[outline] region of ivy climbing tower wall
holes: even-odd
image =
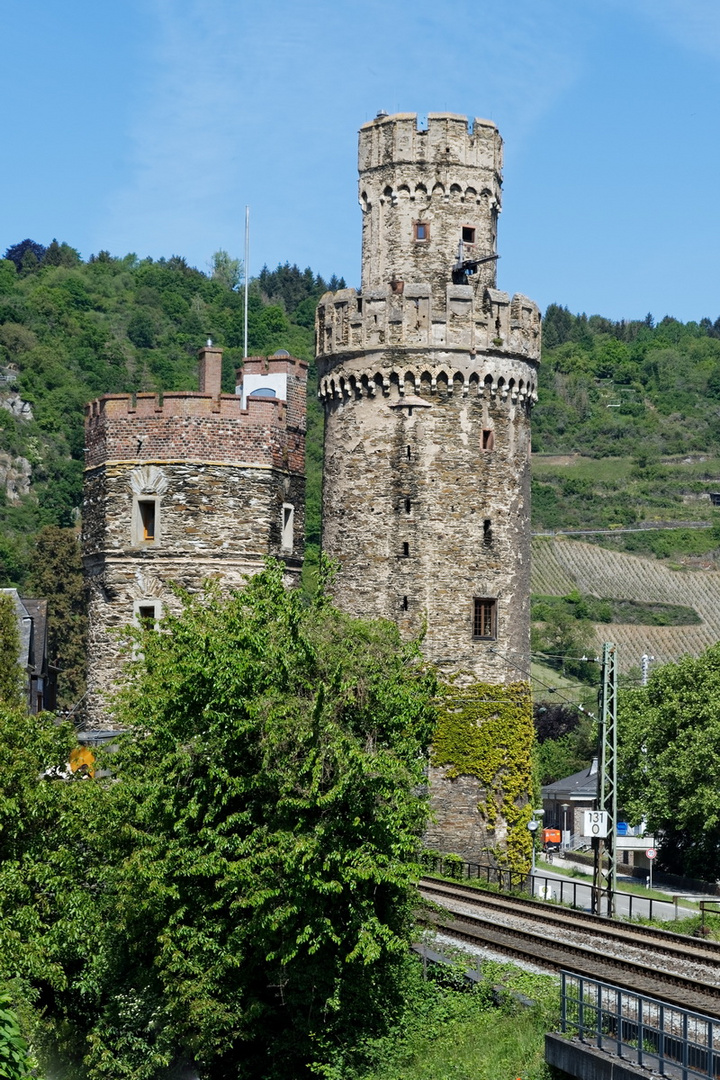
[[[316,330],[320,396],[325,408],[323,550],[339,562],[335,601],[352,614],[393,619],[405,636],[424,634],[423,650],[448,682],[465,688],[463,705],[441,711],[456,735],[439,731],[430,781],[435,818],[427,839],[431,845],[478,861],[491,849],[501,854],[508,849],[508,829],[527,796],[531,726],[519,718],[517,693],[529,669],[530,534],[530,410],[536,397],[541,315],[532,300],[496,289],[496,236],[501,197],[502,141],[494,123],[450,114],[429,114],[425,130],[418,129],[416,114],[380,115],[361,129],[359,139],[359,199],[363,217],[362,287],[323,295],[318,308]],[[458,728],[458,715],[472,716],[472,699],[478,704],[477,726],[504,711],[513,717],[504,736],[513,743],[490,779],[479,757],[465,745],[472,732]]]

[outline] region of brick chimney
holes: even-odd
[[[212,341],[208,338],[207,345],[199,350],[199,392],[213,395],[216,399],[221,394],[222,361],[223,350],[212,345]]]

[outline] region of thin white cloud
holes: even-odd
[[[228,201],[232,162],[242,141],[233,74],[237,64],[231,35],[220,10],[206,8],[194,0],[155,0],[157,35],[147,48],[147,73],[143,96],[138,97],[138,111],[130,136],[130,181],[109,198],[108,220],[101,224],[104,245],[118,252],[141,247],[139,253],[168,254],[167,237],[174,234],[178,246],[183,243],[198,250],[211,250],[215,236],[203,242],[205,234],[216,233],[217,204]]]

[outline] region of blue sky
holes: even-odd
[[[0,250],[28,236],[46,244],[54,237],[76,246],[85,258],[100,249],[156,257],[181,253],[202,270],[218,247],[242,255],[245,204],[252,218],[250,273],[286,260],[359,283],[360,214],[356,199],[356,129],[379,111],[451,111],[494,119],[505,141],[505,194],[499,234],[499,285],[538,300],[615,318],[673,315],[684,320],[720,316],[720,108],[720,5],[710,0],[430,0],[305,0],[121,0],[117,4],[90,0],[0,0],[3,115]]]

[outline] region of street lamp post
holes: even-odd
[[[534,876],[536,867],[535,860],[536,847],[535,842],[536,833],[539,828],[541,823],[536,819],[544,816],[544,809],[536,809],[532,811],[532,816],[527,826],[531,833],[532,847],[531,876]]]

